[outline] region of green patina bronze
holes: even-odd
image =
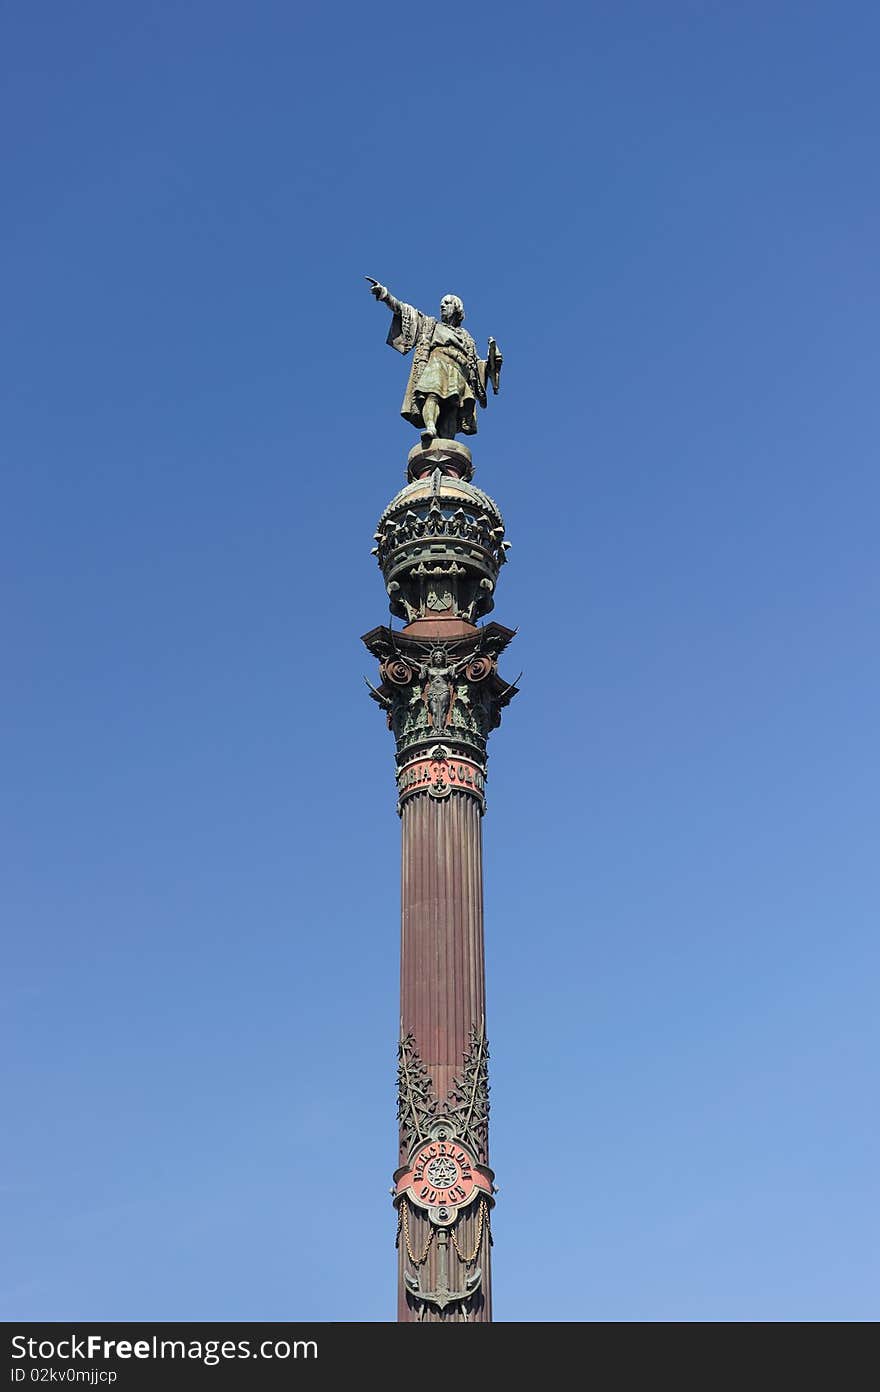
[[[376,299],[387,304],[393,316],[387,339],[389,345],[402,354],[413,353],[413,360],[400,415],[421,431],[425,443],[437,437],[453,440],[457,434],[473,435],[477,432],[476,405],[487,406],[487,386],[490,382],[495,393],[499,391],[502,355],[494,339],[489,339],[486,359],[479,358],[473,337],[462,326],[465,315],[463,303],[458,296],[449,294],[441,300],[439,319],[426,314],[404,301],[398,300],[387,288],[371,277],[366,277]]]

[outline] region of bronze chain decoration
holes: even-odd
[[[450,1238],[460,1260],[467,1266],[472,1266],[481,1250],[485,1218],[487,1210],[485,1201],[481,1197],[479,1204],[476,1239],[473,1250],[470,1255],[465,1255],[459,1246],[454,1228],[450,1229]]]
[[[409,1206],[408,1201],[405,1197],[400,1204],[400,1212],[402,1217],[399,1221],[398,1234],[402,1225],[406,1252],[411,1263],[417,1267],[423,1264],[427,1259],[430,1248],[435,1237],[436,1230],[431,1225],[425,1246],[420,1256],[416,1256],[412,1249],[409,1228]]]

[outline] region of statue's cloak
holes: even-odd
[[[475,407],[478,400],[482,406],[486,405],[486,365],[478,357],[474,340],[465,329],[446,324],[422,313],[411,305],[400,302],[393,315],[386,342],[403,355],[413,350],[413,361],[400,414],[419,429],[424,425],[421,407],[426,395],[433,394],[443,401],[455,398],[458,403],[458,433],[475,434],[477,429]]]

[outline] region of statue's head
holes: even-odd
[[[463,302],[457,295],[448,294],[440,301],[440,310],[442,322],[458,327],[463,321],[465,317]]]

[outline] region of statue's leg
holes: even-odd
[[[443,401],[440,409],[438,426],[440,437],[447,439],[454,439],[459,425],[458,412],[458,397],[452,397]]]
[[[422,405],[422,415],[424,428],[422,433],[423,441],[427,438],[429,440],[437,436],[437,425],[440,408],[439,398],[431,392],[425,399]]]

